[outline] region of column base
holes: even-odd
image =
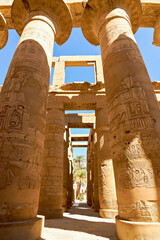
[[[9,240],[13,239],[18,240],[36,240],[40,239],[44,225],[44,216],[37,216],[37,218],[35,219],[25,221],[13,222],[8,222],[0,223],[0,239],[3,240]]]
[[[66,206],[61,208],[63,208],[63,213],[66,212],[67,212],[68,208]]]
[[[95,208],[94,206],[94,212],[99,212],[99,208]]]
[[[115,219],[116,215],[118,214],[118,210],[106,209],[101,209],[99,210],[100,216],[100,217],[110,219]]]
[[[63,217],[63,208],[61,209],[55,209],[47,211],[40,211],[39,213],[45,216],[46,219],[50,219],[61,218]]]
[[[160,223],[139,222],[135,222],[123,220],[118,216],[116,216],[116,226],[118,239],[121,240],[159,240],[160,238]]]

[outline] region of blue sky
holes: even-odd
[[[160,48],[156,47],[157,46],[152,45],[153,37],[153,29],[140,28],[135,35],[136,39],[142,55],[150,76],[151,81],[160,81],[160,65],[159,67],[160,59]],[[70,37],[68,41],[63,45],[59,46],[55,43],[53,56],[57,56],[86,55],[100,55],[100,47],[98,46],[96,47],[88,43],[83,36],[81,29],[73,29]],[[4,81],[9,65],[14,53],[19,40],[19,37],[15,30],[9,30],[9,37],[7,45],[0,51],[0,85],[2,85]],[[78,67],[74,67],[70,68],[66,68],[66,77],[65,82],[82,81],[94,82],[94,72],[93,67],[82,68]],[[86,155],[86,149],[80,149],[74,148],[74,156],[79,155]],[[74,129],[71,133],[87,133],[90,131],[87,129]],[[52,83],[54,69],[52,70],[51,79]]]

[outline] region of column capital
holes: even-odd
[[[132,30],[134,34],[138,29],[142,12],[141,0],[111,0],[113,1],[107,0],[100,0],[102,1],[96,0],[89,0],[87,3],[83,13],[81,25],[82,29],[82,31],[85,37],[91,44],[95,45],[99,45],[99,42],[97,28],[97,23],[100,17],[104,14],[108,15],[110,12],[117,8],[122,9],[126,12],[130,19],[132,26]]]
[[[57,43],[57,44],[61,45],[68,40],[69,37],[72,29],[72,19],[69,8],[67,6],[64,2],[63,0],[36,0],[38,1],[32,0],[14,0],[11,11],[12,19],[13,19],[15,28],[20,36],[26,23],[26,18],[27,18],[31,15],[32,17],[35,13],[35,16],[44,14],[44,16],[47,16],[49,20],[53,22],[55,29],[55,39]]]
[[[0,13],[0,49],[2,49],[6,44],[8,40],[8,29],[6,21],[1,12]]]

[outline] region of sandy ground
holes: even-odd
[[[56,219],[46,220],[45,222],[45,226],[43,234],[41,240],[117,240],[116,233],[115,222],[114,220],[104,219],[99,217],[99,213],[95,213],[86,203],[82,202],[76,202],[71,209],[68,210],[68,212],[64,213],[64,217],[60,219]]]

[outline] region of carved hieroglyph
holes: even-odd
[[[100,44],[101,48],[107,99],[109,123],[111,130],[111,142],[115,173],[117,195],[119,210],[119,216],[124,219],[134,221],[141,221],[160,222],[160,180],[159,176],[160,166],[160,113],[151,82],[141,55],[133,35],[132,29],[135,32],[138,27],[138,22],[141,11],[140,1],[105,1],[89,0],[84,12],[82,23],[83,32],[86,37],[91,43]],[[98,22],[96,21],[98,16]]]
[[[27,1],[15,0],[12,6],[12,17],[14,21],[16,30],[22,35],[9,68],[0,96],[0,104],[1,106],[0,113],[0,171],[1,175],[0,180],[0,220],[1,222],[31,219],[35,218],[37,214],[40,185],[40,174],[43,152],[46,107],[50,77],[50,71],[52,58],[54,39],[56,35],[57,42],[59,38],[63,34],[60,29],[60,25],[63,25],[65,20],[62,21],[63,16],[59,13],[64,7],[64,12],[68,21],[69,26],[67,31],[64,35],[63,40],[67,40],[71,29],[71,19],[69,11],[63,1],[58,1],[61,8],[58,10],[58,17],[56,18],[57,11],[53,12],[57,8],[56,1],[43,1]],[[60,44],[63,42],[61,38]],[[57,24],[55,28],[54,23]]]
[[[115,186],[115,181],[113,167],[113,163],[111,155],[110,132],[109,133],[108,118],[106,108],[100,108],[96,110],[96,123],[97,141],[97,145],[98,167],[98,176],[99,192],[100,212],[100,216],[106,218],[113,218],[113,220],[118,213],[117,206],[117,200]]]
[[[1,49],[6,45],[8,38],[8,27],[5,19],[1,12],[0,13],[0,49]]]

